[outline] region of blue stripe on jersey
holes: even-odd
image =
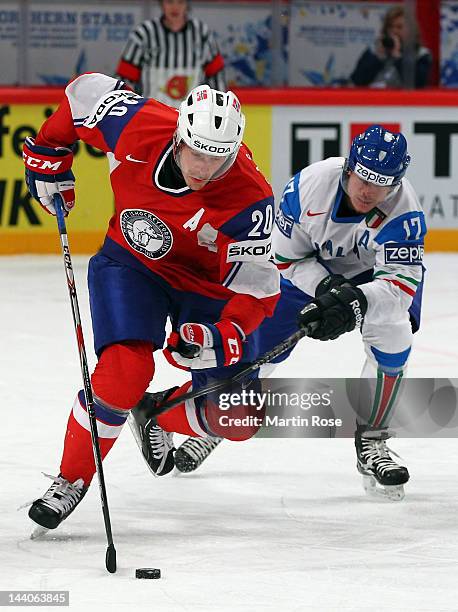
[[[108,409],[102,406],[96,402],[94,402],[94,408],[97,420],[110,425],[116,426],[123,425],[126,421],[128,414],[127,410],[125,416],[120,415],[119,413]],[[86,403],[85,398],[84,391],[80,389],[78,396],[81,406],[87,411]]]
[[[230,270],[223,281],[223,286],[228,287],[233,281],[241,266],[242,266],[242,262],[238,262],[234,264]]]
[[[426,225],[423,212],[419,211],[412,211],[399,216],[394,219],[385,225],[377,235],[374,240],[379,244],[387,242],[403,242],[407,241],[417,244],[423,244],[423,239],[427,231]]]
[[[340,182],[338,188],[336,195],[331,215],[331,219],[336,223],[353,223],[358,224],[364,219],[365,215],[354,215],[346,217],[338,217],[337,215],[342,199],[344,192]]]
[[[284,215],[292,219],[297,223],[299,223],[301,212],[301,207],[299,189],[300,171],[289,181],[284,190],[280,203],[280,208]]]
[[[395,369],[399,369],[403,367],[407,361],[411,350],[411,347],[410,347],[404,351],[397,353],[387,353],[382,351],[378,349],[371,345],[371,350],[377,362],[381,367],[382,371],[385,368],[390,370]]]
[[[248,207],[233,217],[219,228],[223,234],[236,240],[244,240],[249,238],[262,239],[266,239],[271,235],[274,219],[274,201],[272,196],[259,201]]]
[[[123,131],[132,118],[136,115],[149,100],[146,98],[137,98],[138,102],[135,104],[124,104],[121,99],[115,108],[125,108],[126,112],[121,116],[108,113],[101,119],[97,123],[95,127],[101,131],[107,144],[112,151],[114,151],[118,140],[120,137]]]

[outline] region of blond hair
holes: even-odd
[[[389,36],[389,30],[393,22],[400,17],[403,17],[405,20],[405,10],[403,6],[395,6],[387,11],[383,19],[381,33],[382,37]],[[413,38],[415,46],[418,49],[421,45],[421,38],[419,30],[418,25],[415,19],[411,22],[409,22],[409,26],[412,30]]]

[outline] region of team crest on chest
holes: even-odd
[[[120,216],[120,225],[124,238],[131,248],[151,259],[159,259],[166,255],[171,249],[173,242],[173,236],[169,228],[164,222],[151,212],[139,209],[125,209]]]

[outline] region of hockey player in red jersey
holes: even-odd
[[[200,86],[191,92],[178,111],[151,99],[142,98],[111,77],[95,73],[82,75],[67,86],[64,99],[54,114],[45,122],[35,140],[28,138],[24,145],[27,184],[33,197],[51,214],[55,214],[52,197],[57,191],[62,195],[67,215],[75,203],[74,178],[71,169],[73,144],[79,139],[104,151],[108,157],[115,207],[102,248],[89,262],[88,281],[95,350],[99,360],[91,378],[101,453],[104,458],[116,440],[131,410],[140,401],[154,375],[154,351],[164,346],[166,321],[170,318],[174,332],[169,342],[171,359],[190,370],[193,379],[175,394],[204,385],[211,379],[231,376],[257,353],[251,335],[265,317],[272,315],[279,293],[279,274],[269,259],[271,233],[274,215],[272,190],[242,143],[245,119],[235,95]],[[59,475],[42,498],[35,501],[28,512],[33,521],[45,528],[54,529],[74,510],[86,492],[95,472],[89,422],[82,390],[77,395],[69,417]],[[185,403],[151,421],[147,434],[156,452],[154,470],[159,476],[173,469],[171,431],[191,435],[217,435],[239,440],[252,436],[254,429],[216,430],[211,401],[204,401]],[[97,206],[97,202],[86,202],[85,206]]]

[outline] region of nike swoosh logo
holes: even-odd
[[[327,211],[319,212],[312,212],[309,210],[308,209],[306,215],[310,217],[325,214],[326,214]]]
[[[126,160],[137,163],[148,163],[148,161],[139,160],[134,158],[129,154],[127,155],[126,156]]]

